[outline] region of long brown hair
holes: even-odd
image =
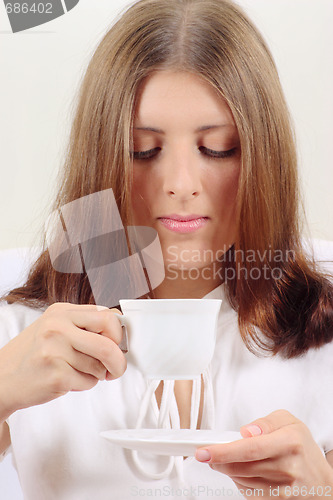
[[[134,3],[111,28],[98,47],[88,67],[81,89],[60,189],[54,210],[77,198],[112,187],[125,226],[131,221],[130,200],[132,125],[136,97],[141,84],[152,71],[167,69],[188,71],[200,76],[210,83],[228,103],[233,114],[240,138],[242,162],[238,195],[238,235],[233,248],[227,255],[229,268],[236,272],[226,283],[231,303],[238,313],[241,336],[251,350],[259,346],[261,351],[278,352],[287,357],[298,356],[311,347],[318,347],[333,338],[332,313],[333,292],[329,281],[304,254],[301,243],[299,222],[301,218],[295,143],[291,123],[276,68],[265,42],[257,30],[241,9],[230,0],[141,0]],[[8,302],[20,301],[30,305],[49,304],[59,300],[80,303],[94,302],[86,274],[61,274],[54,270],[46,249],[33,268],[26,284],[7,295]],[[275,258],[278,252],[282,259]]]

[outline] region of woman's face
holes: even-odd
[[[197,76],[186,72],[159,71],[152,74],[144,83],[138,96],[135,117],[133,134],[134,140],[132,205],[135,225],[155,227],[160,239],[166,268],[189,270],[194,268],[202,269],[217,260],[234,243],[236,223],[235,205],[240,167],[240,149],[238,133],[229,107],[210,85]]]

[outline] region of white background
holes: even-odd
[[[123,0],[80,0],[79,4],[67,14],[49,23],[21,33],[12,34],[3,3],[0,3],[0,195],[0,249],[33,245],[39,242],[38,235],[53,195],[58,167],[61,163],[72,117],[72,103],[81,77],[95,47],[115,17],[130,2]],[[300,162],[300,171],[309,228],[313,237],[333,240],[333,203],[332,199],[333,177],[332,153],[333,133],[333,0],[238,0],[263,32],[276,60],[282,82],[296,127]],[[8,464],[0,466],[0,487],[2,500],[19,500],[20,494],[7,492],[12,480],[7,470]]]

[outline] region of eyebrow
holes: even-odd
[[[231,123],[225,123],[227,124],[213,125],[205,125],[200,127],[195,130],[195,133],[212,129],[214,129],[226,127],[234,127],[235,125]],[[161,134],[165,134],[166,133],[162,130],[154,127],[134,127],[134,131],[135,130],[149,131]]]

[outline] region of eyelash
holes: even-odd
[[[135,151],[131,153],[132,158],[136,160],[149,160],[156,156],[160,150],[160,148],[155,148],[145,151],[141,151],[137,152]]]
[[[205,147],[203,146],[198,149],[202,152],[207,156],[212,159],[223,159],[228,158],[232,156],[236,153],[237,149],[236,147],[230,149],[225,151],[215,151]]]
[[[225,151],[215,151],[211,149],[202,146],[198,148],[202,153],[210,159],[223,159],[228,158],[232,156],[236,153],[237,148],[235,147],[229,150]],[[162,148],[154,148],[146,151],[135,151],[131,153],[132,158],[136,160],[150,160],[154,158]]]

